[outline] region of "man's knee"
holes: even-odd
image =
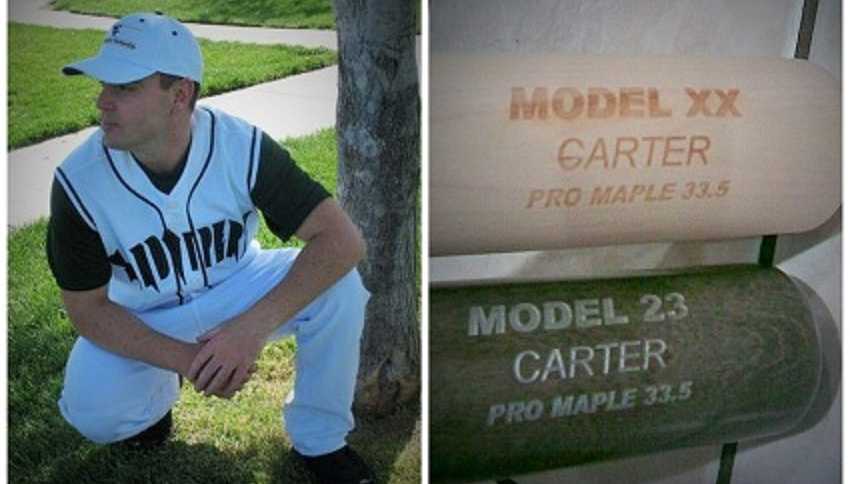
[[[335,307],[339,308],[346,313],[350,313],[354,316],[360,315],[361,318],[367,302],[370,296],[370,294],[363,284],[361,277],[356,269],[353,269],[338,280],[326,291],[325,298]]]
[[[361,305],[365,306],[370,294],[363,283],[362,279],[357,269],[353,269],[342,277],[338,283],[346,295],[350,296],[352,300]]]
[[[298,333],[302,336],[312,335],[318,332],[333,332],[342,331],[358,338],[362,330],[366,304],[370,296],[369,292],[365,289],[360,276],[356,270],[352,270],[339,279],[308,307],[305,314],[309,322],[301,325]]]
[[[83,436],[94,443],[103,444],[111,443],[123,439],[122,430],[127,431],[124,424],[125,416],[114,414],[101,410],[81,408],[79,404],[70,403],[64,395],[59,402],[60,411],[65,420]]]
[[[158,419],[172,406],[179,396],[179,390],[176,374],[143,363],[118,356],[101,349],[88,341],[80,338],[75,344],[66,367],[63,390],[58,404],[63,417],[85,437],[97,443],[109,443],[134,435]]]
[[[173,404],[176,398],[164,395],[155,401],[143,402],[96,400],[94,398],[77,395],[64,391],[58,403],[62,415],[68,423],[87,439],[98,444],[106,444],[122,440],[137,434],[156,422]]]

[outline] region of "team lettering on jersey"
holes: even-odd
[[[188,259],[191,272],[202,270],[201,263],[205,269],[231,258],[237,261],[244,253],[246,245],[245,232],[246,221],[251,212],[245,212],[242,222],[229,219],[221,220],[210,225],[198,228],[195,232],[185,232],[179,235],[168,229],[162,236],[151,235],[129,249],[139,273],[137,274],[133,264],[127,261],[118,249],[108,259],[114,265],[124,270],[130,282],[137,281],[146,288],[151,287],[159,293],[159,283],[171,277],[173,271],[182,284],[187,284],[183,260]]]

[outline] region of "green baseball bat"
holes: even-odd
[[[831,317],[813,309],[813,293],[778,270],[753,266],[727,266],[686,274],[619,279],[430,289],[430,463],[432,480],[439,481],[512,475],[661,450],[786,434],[814,424],[811,413],[822,379],[822,354],[817,320]]]

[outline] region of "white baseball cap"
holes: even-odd
[[[108,84],[124,84],[137,81],[158,72],[171,75],[188,78],[201,84],[203,71],[203,61],[200,49],[194,36],[184,25],[172,18],[158,13],[135,13],[119,19],[108,31],[97,55],[63,67],[62,72],[67,75],[83,74]]]

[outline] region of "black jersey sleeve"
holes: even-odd
[[[107,284],[111,276],[111,268],[105,249],[98,233],[86,224],[69,199],[62,185],[54,178],[50,199],[51,213],[47,231],[46,249],[49,266],[58,284],[62,289],[75,291],[90,290]]]
[[[284,242],[292,236],[316,206],[330,195],[324,187],[299,168],[288,152],[269,136],[263,133],[255,185],[251,191],[251,197],[254,204],[262,211],[269,229]]]

